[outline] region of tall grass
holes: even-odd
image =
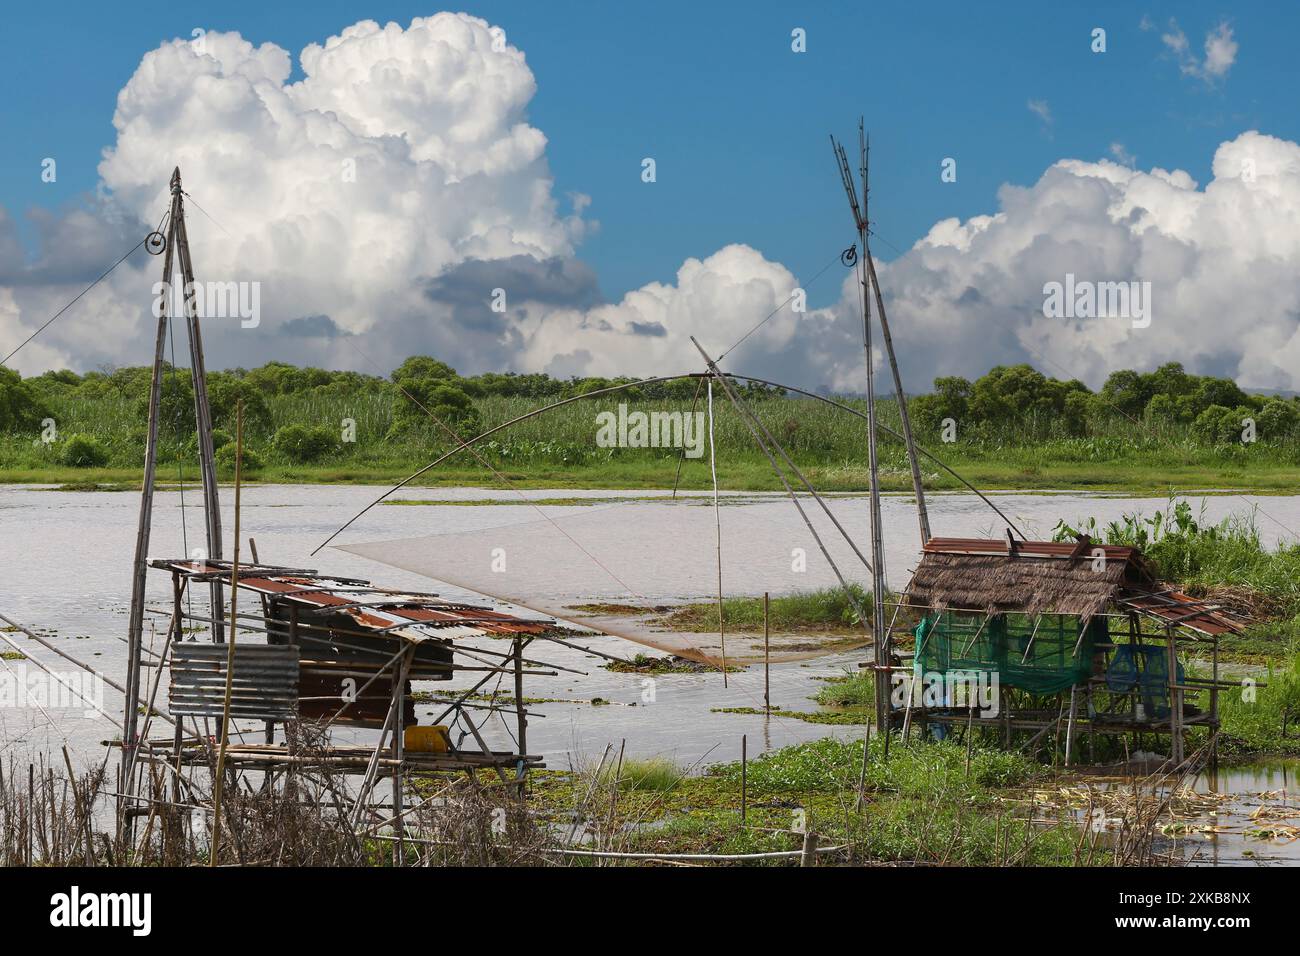
[[[811,629],[847,629],[861,626],[857,611],[842,588],[832,587],[772,597],[769,603],[769,624],[772,629],[786,632]],[[724,626],[730,630],[747,631],[762,631],[764,615],[763,599],[754,597],[730,597],[723,600],[722,613]],[[718,623],[717,602],[702,602],[685,605],[673,611],[666,620],[667,625],[676,630],[691,631],[715,631]],[[871,594],[859,585],[849,584],[857,604],[866,612],[871,608]]]
[[[1219,694],[1219,709],[1222,736],[1219,747],[1225,754],[1250,756],[1267,755],[1300,755],[1300,653],[1272,664],[1252,682],[1244,682],[1241,691],[1224,691]]]
[[[1087,437],[1071,437],[1052,422],[958,433],[956,442],[944,445],[937,436],[921,434],[920,441],[952,465],[996,474],[1001,485],[1034,485],[1047,471],[1079,476],[1082,483],[1119,484],[1136,476],[1214,473],[1221,481],[1300,464],[1300,440],[1245,446],[1208,446],[1195,441],[1185,426],[1154,423],[1141,427],[1121,420],[1097,423]],[[389,437],[396,401],[389,393],[361,392],[349,395],[315,392],[267,396],[270,427],[249,427],[247,445],[282,477],[351,471],[401,473],[416,470],[450,446],[434,429],[427,434]],[[614,394],[576,402],[519,423],[483,442],[480,452],[499,469],[599,475],[636,483],[635,476],[652,470],[658,483],[672,480],[681,451],[673,448],[603,448],[596,445],[597,415],[626,403],[630,411],[691,411],[691,401],[647,400]],[[809,398],[767,397],[748,402],[762,423],[803,468],[813,469],[826,487],[862,488],[866,481],[865,421]],[[137,402],[116,395],[94,400],[54,396],[49,399],[59,435],[88,434],[108,450],[110,468],[138,470],[143,459],[144,425]],[[715,436],[721,481],[728,486],[777,487],[763,456],[735,408],[715,395]],[[342,434],[345,421],[355,422],[355,438],[319,466],[292,466],[270,444],[275,430],[289,424],[320,426]],[[36,434],[0,435],[0,469],[37,471],[57,467],[61,442],[45,445]],[[489,396],[475,401],[484,430],[495,427],[546,404],[529,398]],[[901,442],[886,434],[880,436],[882,479],[888,486],[909,487],[910,474]],[[177,423],[163,422],[161,457],[163,464],[193,459],[191,444],[178,439]],[[898,404],[890,398],[878,404],[882,425],[899,429]],[[702,461],[688,461],[684,472],[688,485],[706,483],[708,468]],[[943,471],[926,459],[922,467],[930,484],[951,488],[952,482]],[[462,453],[450,466],[483,470],[473,457]],[[862,399],[844,398],[843,404],[865,411]]]
[[[1148,517],[1134,512],[1101,528],[1093,518],[1076,528],[1060,521],[1054,533],[1058,539],[1070,538],[1085,532],[1097,540],[1108,544],[1141,547],[1163,577],[1202,592],[1225,587],[1242,588],[1264,599],[1264,611],[1283,618],[1300,614],[1300,545],[1281,545],[1273,551],[1263,547],[1255,510],[1232,515],[1214,524],[1205,521],[1203,504],[1200,514],[1194,514],[1189,501],[1170,499],[1168,507]]]

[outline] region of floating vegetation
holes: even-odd
[[[719,672],[721,667],[676,656],[656,657],[638,653],[629,661],[612,661],[604,665],[605,669],[619,673],[669,674],[674,673],[694,674]],[[744,671],[743,667],[728,664],[728,672]]]
[[[864,725],[870,722],[870,713],[858,710],[836,712],[832,711],[814,711],[810,712],[787,710],[779,706],[774,705],[769,712],[759,708],[748,707],[712,708],[712,713],[770,716],[796,719],[809,723],[835,725]]]

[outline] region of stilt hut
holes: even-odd
[[[1094,747],[1096,734],[1169,735],[1174,765],[1184,763],[1188,730],[1199,727],[1218,730],[1218,693],[1234,685],[1220,679],[1217,644],[1222,635],[1239,631],[1242,623],[1224,609],[1159,581],[1151,563],[1138,548],[1095,544],[1085,536],[1074,542],[1024,541],[1007,539],[930,538],[905,593],[904,604],[921,617],[914,630],[915,647],[903,720],[945,729],[949,724],[971,725],[976,717],[998,721],[1008,744],[1014,732],[1031,733],[1031,745],[1055,730],[1069,763],[1080,732],[1087,732]],[[951,688],[975,683],[996,689],[996,706],[976,708],[974,701],[954,699]],[[1187,664],[1192,657],[1207,662],[1198,675]],[[917,689],[923,685],[945,689],[928,696]]]

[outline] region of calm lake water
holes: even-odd
[[[389,553],[375,542],[396,542],[396,568],[338,548],[309,553],[385,487],[278,485],[245,488],[241,520],[245,538],[254,537],[263,562],[326,571],[458,598],[475,597],[450,580],[513,597],[532,587],[547,610],[589,600],[706,598],[717,593],[715,519],[710,499],[692,495],[684,502],[645,501],[653,492],[529,491],[527,499],[595,499],[594,504],[379,506],[334,542],[369,553]],[[553,768],[599,759],[606,746],[624,744],[632,757],[664,753],[684,765],[738,758],[744,734],[751,754],[834,733],[856,736],[862,729],[810,724],[788,718],[713,713],[713,707],[762,707],[762,667],[731,675],[724,690],[720,673],[646,676],[612,673],[579,651],[538,642],[531,656],[585,673],[530,679],[526,694],[574,702],[536,704],[529,726],[529,750],[544,755]],[[137,493],[69,492],[0,484],[0,612],[42,633],[117,680],[123,679],[131,561],[139,503]],[[794,506],[782,495],[729,495],[721,514],[727,594],[777,592],[830,585],[835,579]],[[103,759],[102,742],[117,731],[108,721],[80,710],[0,707],[0,755],[54,752],[65,743],[84,761]],[[994,501],[1030,537],[1048,537],[1059,518],[1073,524],[1094,515],[1102,523],[1136,510],[1149,515],[1168,506],[1165,499],[1069,494],[998,494]],[[156,495],[151,557],[180,557],[202,542],[200,499],[193,487],[183,494],[163,490]],[[1203,499],[1208,521],[1257,508],[1256,522],[1267,544],[1298,540],[1300,496],[1210,495]],[[772,704],[809,710],[821,678],[857,668],[860,652],[772,666]],[[1003,535],[1004,522],[974,495],[944,494],[929,498],[933,533],[948,536]],[[887,580],[895,589],[904,585],[917,556],[919,534],[910,497],[890,496],[884,502]],[[512,563],[523,570],[499,587],[463,556],[495,543],[505,543]],[[401,499],[460,502],[519,499],[517,493],[495,489],[402,489]],[[803,505],[846,575],[865,582],[866,572],[809,501]],[[846,496],[830,499],[835,516],[866,548],[867,499]],[[598,566],[584,567],[571,556],[556,556],[555,529],[565,540],[580,540]],[[578,642],[625,658],[642,649],[618,637],[592,637]],[[1273,765],[1259,789],[1296,788],[1294,764]],[[169,577],[150,574],[150,606],[169,608]],[[496,718],[484,728],[489,744],[510,747],[512,726]],[[31,655],[51,664],[59,659],[21,635],[9,635]],[[234,491],[222,488],[223,522],[229,547]],[[806,571],[791,571],[791,549],[806,550]],[[104,708],[116,716],[121,696],[106,688]],[[1226,839],[1215,853],[1240,860],[1241,850]],[[437,582],[402,568],[445,569]],[[421,704],[418,715],[426,721],[442,709]],[[469,676],[439,686],[468,686]],[[155,617],[159,633],[167,618]]]

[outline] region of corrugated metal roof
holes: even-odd
[[[1010,542],[1006,539],[932,537],[922,548],[927,553],[1005,556],[1009,554]],[[1075,542],[1033,541],[1015,541],[1016,555],[1060,559],[1068,559],[1080,554],[1080,544]],[[1083,548],[1089,555],[1097,548],[1101,548],[1105,554],[1107,561],[1117,560],[1126,562],[1141,557],[1140,549],[1088,542]]]
[[[526,620],[485,606],[443,600],[432,594],[376,587],[361,579],[326,576],[312,570],[280,568],[263,565],[241,565],[237,585],[256,594],[299,606],[306,615],[332,611],[349,616],[358,632],[398,638],[415,643],[427,640],[447,641],[457,638],[491,635],[540,635],[567,630],[551,619]],[[231,574],[230,562],[175,560],[156,560],[150,564],[197,580]]]
[[[237,718],[283,720],[293,718],[297,712],[299,689],[299,650],[296,646],[240,645],[235,646],[234,669],[231,688],[230,716]],[[229,649],[225,644],[184,642],[173,646],[170,665],[169,706],[172,715],[220,718],[223,714]]]

